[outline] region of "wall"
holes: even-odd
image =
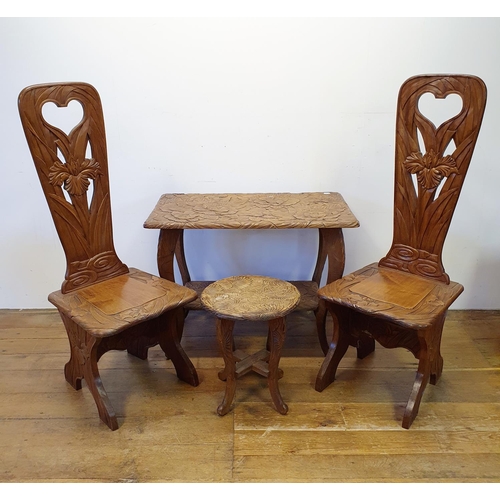
[[[0,308],[48,308],[47,294],[61,285],[66,263],[29,154],[17,112],[17,97],[21,89],[30,84],[61,81],[87,81],[99,90],[103,104],[107,131],[116,250],[128,265],[155,273],[157,232],[141,227],[162,192],[269,192],[340,191],[362,225],[346,231],[346,273],[380,258],[390,247],[392,230],[394,138],[396,100],[399,87],[410,76],[423,73],[469,73],[482,77],[490,91],[482,130],[444,250],[444,264],[452,279],[466,286],[454,308],[500,309],[500,237],[498,216],[500,212],[496,117],[500,116],[499,18],[14,18],[1,18],[0,23],[0,66],[2,70],[0,101],[0,214]],[[307,279],[312,272],[317,250],[317,236],[314,230],[292,231],[199,231],[186,234],[187,257],[193,279],[214,279],[232,274],[251,272],[293,279]]]

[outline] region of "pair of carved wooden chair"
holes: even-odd
[[[350,345],[361,347],[362,357],[374,349],[376,340],[384,346],[408,348],[419,361],[417,375],[403,418],[403,427],[409,428],[417,413],[427,381],[435,384],[442,372],[443,362],[440,352],[440,342],[446,311],[464,288],[450,280],[441,263],[443,245],[477,139],[486,102],[486,87],[478,77],[459,75],[427,75],[410,78],[400,89],[397,112],[394,235],[392,247],[386,257],[320,289],[321,308],[326,306],[334,318],[334,335],[316,382],[316,390],[321,391],[333,381],[338,365]],[[118,427],[117,419],[100,379],[96,361],[110,349],[125,350],[142,359],[146,359],[149,347],[159,344],[174,365],[179,378],[194,386],[198,385],[198,374],[180,344],[184,318],[183,306],[198,297],[192,290],[125,265],[117,257],[113,243],[105,132],[100,97],[92,86],[82,83],[33,85],[22,91],[19,98],[20,115],[28,143],[67,261],[66,277],[60,290],[49,295],[49,299],[58,309],[68,334],[71,356],[65,367],[65,379],[76,389],[81,389],[81,380],[85,379],[97,405],[100,418],[113,430]],[[440,98],[457,93],[463,100],[462,111],[437,127],[418,110],[419,99],[425,92]],[[65,107],[73,100],[80,101],[85,112],[81,121],[67,134],[44,119],[42,108],[47,102]],[[452,145],[453,151],[445,155]]]

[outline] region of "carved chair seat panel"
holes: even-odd
[[[321,299],[339,304],[376,317],[387,319],[406,327],[420,329],[430,326],[438,316],[445,312],[463,290],[463,286],[455,282],[448,284],[428,278],[424,278],[401,271],[380,267],[377,263],[373,263],[322,288],[318,292]]]
[[[187,288],[131,267],[129,273],[68,293],[54,292],[49,295],[49,301],[56,306],[61,313],[69,317],[77,324],[90,334],[97,337],[105,337],[113,335],[132,326],[156,317],[167,311],[183,305],[192,301],[197,297],[195,292]]]

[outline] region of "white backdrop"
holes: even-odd
[[[47,294],[60,286],[65,270],[65,260],[31,159],[18,117],[17,97],[22,88],[31,84],[64,81],[84,81],[95,85],[102,98],[107,132],[115,242],[118,255],[130,266],[156,273],[157,231],[143,229],[142,225],[162,193],[271,192],[339,191],[361,223],[360,228],[346,230],[346,273],[381,258],[391,245],[392,230],[395,112],[398,89],[409,76],[425,73],[468,73],[482,77],[488,88],[488,104],[478,142],[444,250],[444,265],[451,278],[466,287],[454,308],[500,309],[500,174],[497,151],[500,110],[500,18],[24,18],[0,18],[0,166],[3,180],[0,184],[0,308],[48,308]],[[317,253],[317,234],[314,230],[278,231],[195,231],[186,233],[187,257],[193,279],[214,279],[239,273],[257,273],[291,279],[309,279]]]

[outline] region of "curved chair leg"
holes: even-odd
[[[431,362],[430,373],[430,378],[429,383],[435,386],[441,376],[443,368],[443,359],[440,350],[441,341],[445,318],[446,314],[443,314],[438,320],[435,325],[434,333],[433,338],[433,345]]]
[[[315,390],[321,392],[334,381],[337,369],[340,362],[347,351],[350,344],[349,325],[349,310],[328,302],[327,307],[332,316],[335,331],[337,332],[333,341],[318,373],[315,385]]]
[[[320,299],[318,308],[315,312],[317,330],[319,342],[322,350],[325,355],[328,353],[329,347],[326,330],[326,318],[328,310],[327,301]],[[375,349],[375,340],[367,335],[362,335],[356,339],[352,338],[349,343],[357,349],[357,359],[363,359],[376,350]],[[338,340],[338,328],[334,321],[332,336],[332,344],[337,344]]]
[[[360,336],[356,343],[357,355],[357,359],[363,359],[373,352],[374,352],[375,348],[375,340],[367,335],[360,335]]]
[[[101,339],[92,336],[67,317],[61,314],[62,319],[66,328],[71,348],[71,355],[70,360],[65,367],[65,376],[67,381],[77,390],[81,388],[81,379],[84,378],[97,406],[99,416],[104,423],[112,430],[118,429],[118,424],[116,415],[105,390],[100,377],[97,365],[97,357],[98,349]]]
[[[158,329],[151,328],[151,321],[138,324],[128,328],[124,331],[118,334],[102,338],[97,351],[97,362],[107,352],[114,350],[127,350],[128,353],[142,360],[146,360],[148,355],[149,348],[158,345],[159,341]]]
[[[89,350],[88,356],[85,362],[84,369],[84,377],[88,387],[92,394],[96,403],[100,419],[112,430],[118,429],[118,424],[116,415],[105,390],[100,377],[97,365],[97,350],[100,339],[89,336],[87,346]]]
[[[224,368],[219,374],[219,378],[226,381],[226,385],[224,399],[217,409],[217,413],[222,416],[228,413],[234,398],[236,387],[236,368],[233,353],[233,335],[234,321],[218,318],[216,318],[216,334],[225,364]]]
[[[196,370],[194,366],[182,347],[180,343],[181,332],[179,331],[183,324],[184,320],[184,313],[183,308],[178,308],[168,311],[157,318],[159,331],[159,340],[160,346],[168,358],[172,361],[179,379],[195,387],[199,385],[199,379]],[[156,327],[152,323],[151,328]]]
[[[418,413],[422,396],[430,377],[430,364],[428,352],[428,348],[426,340],[421,338],[421,345],[420,358],[416,376],[405,411],[402,424],[402,428],[409,429]]]
[[[126,342],[127,352],[132,355],[142,360],[146,360],[148,356],[148,352],[149,348],[154,346],[157,342],[152,341],[152,337],[147,335],[148,327],[149,323],[148,322],[142,323],[133,327],[134,334],[129,337]]]
[[[269,370],[268,379],[268,384],[272,400],[278,412],[284,415],[288,412],[288,407],[284,402],[280,393],[278,385],[278,380],[280,377],[279,363],[281,355],[281,351],[285,340],[286,329],[284,316],[269,321],[269,327],[271,339],[269,362],[268,363]]]
[[[402,426],[407,429],[409,429],[417,415],[423,394],[428,382],[433,378],[436,382],[441,373],[443,361],[440,352],[440,344],[445,315],[442,315],[432,326],[424,330],[418,332],[420,343],[419,363],[417,373],[409,399],[404,414]]]
[[[66,329],[70,346],[70,358],[64,368],[64,373],[66,381],[76,390],[81,390],[82,386],[82,380],[84,376],[80,353],[85,341],[84,339],[79,339],[78,334],[73,332],[70,325],[70,320],[61,314],[60,315],[61,317]]]

